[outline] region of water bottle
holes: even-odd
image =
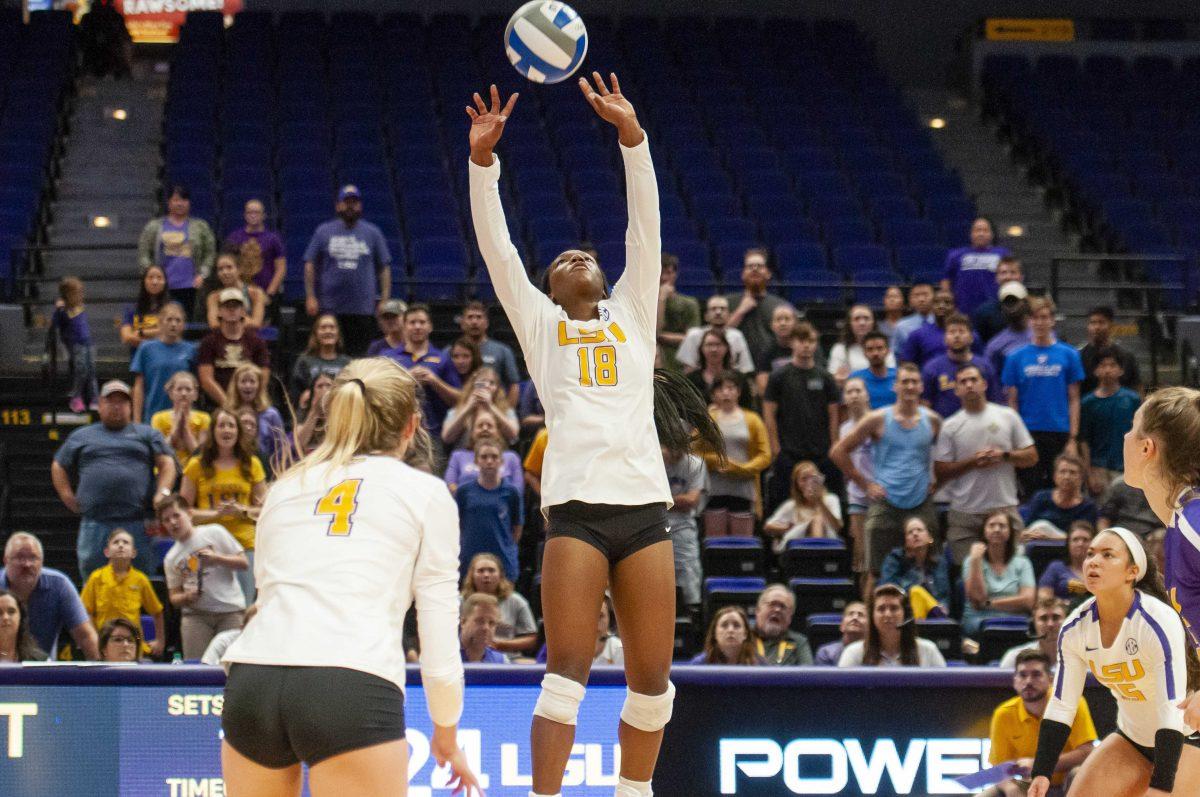
[[[173,665],[182,665],[184,662],[181,652],[176,651],[173,655],[170,664]]]

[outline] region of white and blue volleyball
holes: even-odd
[[[582,18],[567,4],[548,0],[532,0],[519,8],[510,19],[505,32],[505,44],[507,56],[518,72],[531,81],[538,83],[558,83],[570,77],[578,68],[585,58],[588,42],[586,29]]]

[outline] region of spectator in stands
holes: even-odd
[[[870,618],[865,639],[846,644],[838,662],[838,667],[873,666],[945,667],[945,660],[935,644],[918,636],[916,625],[912,620],[908,597],[901,588],[893,584],[884,584],[874,588],[868,600],[867,611]]]
[[[698,301],[693,297],[679,293],[676,288],[679,261],[677,256],[664,252],[661,258],[661,267],[657,317],[657,342],[662,348],[665,366],[674,370],[683,370],[676,358],[676,354],[688,330],[700,326],[700,313]]]
[[[833,489],[840,485],[839,473],[829,458],[830,448],[836,440],[838,425],[838,392],[832,377],[825,371],[816,367],[814,358],[817,346],[817,333],[810,323],[800,321],[792,332],[793,360],[770,375],[763,399],[763,416],[774,462],[768,488],[768,501],[764,511],[771,512],[790,495],[793,483],[792,474],[797,463],[807,460],[815,463]]]
[[[878,573],[887,553],[904,542],[904,522],[911,516],[920,517],[930,529],[937,527],[936,511],[931,496],[932,445],[942,425],[941,417],[918,403],[922,388],[920,374],[914,365],[906,362],[899,367],[896,382],[897,404],[871,411],[846,435],[839,439],[829,455],[848,477],[860,487],[871,501],[865,524],[867,562],[870,573]],[[873,478],[863,474],[853,463],[850,452],[869,440],[872,445]]]
[[[150,220],[142,230],[138,245],[139,266],[144,270],[153,265],[162,266],[171,296],[182,305],[190,319],[197,310],[197,291],[212,271],[216,253],[215,236],[206,221],[190,216],[190,192],[183,185],[174,185],[169,189],[166,216]]]
[[[1080,406],[1080,383],[1084,375],[1079,353],[1073,348],[1056,340],[1054,334],[1056,308],[1052,300],[1044,297],[1030,299],[1032,342],[1012,352],[1006,360],[1002,380],[1008,394],[1009,406],[1018,411],[1034,439],[1038,454],[1038,464],[1022,472],[1026,495],[1049,485],[1051,478],[1050,465],[1060,453],[1067,452],[1077,456]]]
[[[177,302],[171,302],[162,309],[159,316],[160,336],[155,340],[149,340],[137,348],[130,369],[135,376],[133,388],[133,417],[149,424],[156,413],[170,410],[174,403],[168,386],[173,376],[180,372],[190,373],[197,363],[197,344],[182,340],[185,321],[183,309]],[[194,399],[199,396],[198,382]]]
[[[983,528],[987,517],[997,511],[1015,512],[1018,505],[1016,469],[1029,467],[1036,461],[1037,453],[1033,440],[1017,413],[1007,406],[986,401],[987,384],[977,361],[961,367],[955,375],[956,389],[962,408],[944,421],[934,449],[934,471],[938,483],[944,485],[949,501],[946,538],[956,564],[964,561],[972,543],[983,540]]]
[[[1067,539],[1067,530],[1075,520],[1084,520],[1093,524],[1097,521],[1098,507],[1084,492],[1084,465],[1082,459],[1070,454],[1060,454],[1054,462],[1054,488],[1037,491],[1021,508],[1021,517],[1026,527],[1022,536],[1023,541],[1033,539]]]
[[[152,264],[144,269],[141,278],[138,297],[135,303],[124,308],[122,324],[119,331],[121,342],[135,351],[145,341],[156,339],[159,335],[159,313],[174,299],[167,289],[166,274],[162,266]],[[181,306],[187,316],[191,310]]]
[[[1095,390],[1100,380],[1095,369],[1102,359],[1101,352],[1113,352],[1121,369],[1121,374],[1118,381],[1120,386],[1135,391],[1141,391],[1141,381],[1136,357],[1129,351],[1113,340],[1111,332],[1115,315],[1113,309],[1108,306],[1098,306],[1091,309],[1088,314],[1087,331],[1088,342],[1079,348],[1079,352],[1085,375],[1081,390],[1085,395]]]
[[[252,330],[263,328],[267,301],[265,292],[256,284],[244,282],[240,273],[237,255],[224,251],[217,257],[215,273],[215,284],[206,298],[206,315],[208,326],[212,329],[217,329],[220,325],[220,318],[218,297],[228,290],[236,290],[241,294],[246,311],[245,328]]]
[[[198,454],[190,458],[184,467],[179,492],[189,504],[193,522],[220,524],[231,534],[244,551],[251,568],[238,572],[238,580],[246,594],[248,604],[253,604],[255,593],[253,569],[256,521],[266,495],[266,474],[261,461],[255,454],[255,439],[244,434],[236,413],[228,409],[220,408],[214,412],[212,432]]]
[[[201,388],[214,405],[225,405],[228,399],[226,389],[235,370],[240,366],[248,363],[258,367],[261,371],[264,382],[270,378],[270,356],[266,345],[255,332],[246,327],[244,296],[238,289],[223,289],[218,295],[218,308],[219,327],[210,331],[201,341],[198,354],[198,372]]]
[[[462,437],[468,443],[467,447],[458,448],[451,452],[448,459],[444,479],[452,492],[456,491],[459,485],[467,481],[477,480],[479,472],[474,449],[476,441],[502,442],[500,434],[500,422],[492,409],[481,408],[472,413],[470,434]],[[522,494],[524,487],[522,463],[517,454],[505,446],[502,450],[501,461],[501,479]]]
[[[483,363],[493,369],[499,375],[510,406],[515,406],[518,398],[520,374],[513,349],[507,345],[488,336],[489,323],[488,308],[483,302],[474,299],[465,306],[459,322],[463,336],[477,346]]]
[[[793,467],[790,497],[781,504],[764,524],[762,533],[772,540],[771,544],[774,551],[781,554],[789,541],[808,537],[825,538],[838,538],[842,528],[841,506],[837,495],[826,491],[824,477],[812,461],[801,461]]]
[[[1041,721],[1049,701],[1049,694],[1057,653],[1049,655],[1040,651],[1028,650],[1017,655],[1013,663],[1013,687],[1018,695],[996,707],[991,720],[989,762],[992,766],[1014,761],[1028,773],[1037,751]],[[1097,736],[1086,700],[1080,698],[1064,753],[1059,756],[1051,782],[1054,787],[1061,787],[1072,772],[1082,765],[1097,743]],[[977,797],[1023,797],[1028,791],[1028,779],[1017,781],[1010,778],[985,789]]]
[[[919,326],[908,335],[903,346],[899,351],[898,358],[901,362],[911,362],[921,367],[938,355],[945,352],[945,322],[955,311],[953,295],[947,290],[941,289],[935,295],[933,301],[933,321]]]
[[[847,480],[846,487],[848,526],[852,548],[851,563],[853,572],[860,573],[866,569],[865,550],[865,520],[870,500],[860,486],[852,480]],[[842,403],[846,410],[846,419],[839,428],[839,440],[847,435],[865,416],[870,410],[867,387],[862,378],[853,376],[845,382],[842,392]],[[858,470],[868,478],[872,478],[873,469],[871,441],[866,441],[850,452],[850,456]]]
[[[700,346],[702,357],[702,364],[700,370],[691,370],[686,377],[705,396],[711,398],[711,391],[717,379],[724,373],[734,372],[732,366],[731,349],[725,332],[711,329],[703,333]],[[752,409],[753,403],[749,388],[744,388],[739,391],[739,403],[743,408]]]
[[[517,411],[523,433],[536,433],[545,427],[545,411],[532,380],[526,380],[521,383],[517,407]]]
[[[868,619],[866,604],[860,601],[852,601],[844,607],[839,627],[841,638],[821,646],[815,653],[813,663],[818,666],[837,666],[841,656],[846,646],[864,639],[866,633],[867,617]]]
[[[970,245],[952,250],[947,254],[945,275],[941,284],[942,289],[953,291],[955,305],[961,313],[969,316],[981,305],[990,300],[995,289],[996,275],[1001,258],[1010,254],[1009,249],[994,245],[994,229],[990,220],[980,217],[973,222],[970,232]]]
[[[996,288],[995,297],[980,305],[970,316],[971,323],[981,342],[985,344],[1006,327],[1007,323],[1003,310],[999,290],[1008,283],[1013,282],[1024,283],[1022,261],[1014,255],[1010,254],[1001,257],[995,274]]]
[[[770,374],[790,361],[792,357],[791,342],[791,335],[798,321],[796,309],[791,304],[784,304],[776,307],[771,318],[771,327],[774,337],[761,359],[756,362],[755,387],[757,396],[763,396]]]
[[[422,423],[435,439],[439,439],[443,423],[449,408],[460,400],[462,382],[451,360],[443,351],[432,346],[429,342],[432,326],[430,310],[427,305],[418,303],[409,306],[404,315],[404,341],[402,346],[385,350],[379,354],[391,358],[410,371],[422,385]]]
[[[922,518],[913,516],[904,523],[904,545],[891,550],[884,559],[880,572],[878,584],[895,584],[909,594],[915,587],[923,588],[940,606],[950,607],[952,580],[948,558],[938,554],[933,533]]]
[[[97,78],[111,74],[118,79],[130,79],[133,48],[133,41],[127,28],[123,14],[117,9],[114,0],[97,0],[89,4],[88,9],[79,21],[79,37],[84,69]]]
[[[39,648],[38,644],[30,630],[28,613],[24,604],[15,593],[8,589],[0,588],[0,663],[18,663],[28,661],[43,661],[47,659],[47,654]]]
[[[1114,479],[1124,473],[1123,441],[1125,433],[1132,429],[1134,416],[1142,398],[1130,388],[1120,386],[1123,370],[1120,353],[1112,346],[1095,352],[1093,369],[1098,383],[1092,392],[1086,394],[1080,402],[1080,453],[1088,468],[1088,484],[1092,495],[1100,495]]]
[[[382,233],[376,225],[362,219],[362,199],[356,185],[345,185],[340,189],[336,206],[337,218],[322,224],[315,230],[304,254],[305,308],[311,318],[324,311],[335,314],[346,341],[346,350],[353,357],[362,356],[370,341],[375,323],[375,315],[390,298],[392,258]]]
[[[366,357],[382,356],[387,349],[397,348],[403,344],[403,334],[404,330],[403,317],[408,308],[407,302],[397,299],[392,299],[381,304],[378,314],[378,326],[384,337],[373,340],[366,350]]]
[[[523,462],[525,481],[534,495],[540,498],[541,492],[541,480],[545,451],[548,440],[548,431],[544,426],[536,434]]]
[[[1035,579],[1032,564],[1024,555],[1016,552],[1016,518],[1006,511],[995,511],[986,519],[984,527],[984,541],[972,543],[967,558],[962,564],[962,576],[966,600],[962,620],[963,634],[973,636],[979,632],[982,621],[992,617],[1031,614],[1035,600]]]
[[[610,596],[606,595],[600,606],[600,613],[597,625],[597,633],[596,654],[592,665],[624,665],[623,643],[619,635],[614,630],[614,626],[611,621],[613,613]]]
[[[220,632],[212,639],[201,658],[201,663],[210,666],[219,666],[226,651],[241,634],[245,628],[257,613],[257,603],[248,607],[243,616],[243,623],[241,628],[230,629]]]
[[[494,434],[511,443],[519,437],[519,423],[515,410],[510,406],[498,372],[492,367],[484,365],[471,374],[464,382],[460,398],[456,406],[452,407],[445,416],[441,430],[441,439],[449,446],[470,447],[472,439],[470,432],[475,414],[481,411],[488,411],[500,425]]]
[[[898,324],[903,319],[906,307],[904,294],[900,287],[893,285],[886,289],[882,299],[883,311],[880,317],[876,319],[876,329],[886,335],[890,344]]]
[[[475,480],[460,483],[454,494],[459,510],[461,527],[460,566],[464,576],[470,559],[478,553],[493,553],[501,559],[505,572],[519,573],[517,549],[524,521],[522,496],[517,489],[503,481],[500,472],[504,444],[497,439],[482,439],[475,441],[474,452],[478,475]]]
[[[146,574],[131,565],[136,550],[132,536],[126,530],[118,528],[111,531],[104,552],[109,564],[94,571],[88,579],[81,593],[82,602],[94,626],[99,630],[114,620],[121,620],[140,627],[142,613],[150,615],[154,622],[155,640],[146,652],[156,658],[162,654],[165,641],[163,607]],[[103,654],[105,645],[102,634],[100,648]]]
[[[333,384],[334,378],[325,373],[319,373],[309,387],[307,404],[302,405],[303,417],[301,422],[294,430],[294,442],[297,455],[304,456],[314,450],[324,440],[325,426],[325,407],[324,398]],[[258,429],[257,412],[251,410],[254,419],[253,428]]]
[[[806,636],[791,629],[796,607],[794,594],[785,584],[768,584],[759,596],[755,608],[755,627],[751,639],[752,651],[762,663],[774,666],[809,665],[813,663],[811,647]]]
[[[109,533],[120,526],[130,532],[137,548],[136,566],[148,575],[157,572],[145,526],[145,519],[154,496],[169,494],[177,472],[176,460],[164,437],[150,426],[131,422],[132,402],[128,385],[118,380],[110,380],[100,390],[99,412],[100,422],[76,429],[57,451],[51,466],[51,478],[59,498],[68,509],[81,515],[77,547],[80,576],[84,579],[104,564],[103,549]],[[72,478],[76,479],[76,489],[71,486]]]
[[[249,564],[241,547],[223,526],[216,524],[193,526],[188,510],[188,501],[175,492],[158,504],[158,520],[175,542],[164,558],[163,567],[171,604],[181,609],[182,652],[185,659],[194,660],[201,656],[216,635],[224,631],[242,627],[244,611],[247,605],[245,594],[237,578],[237,573],[248,569]]]
[[[760,248],[749,248],[744,255],[742,277],[744,291],[727,295],[728,306],[733,309],[728,322],[730,326],[738,329],[744,336],[754,362],[761,362],[764,354],[770,347],[774,336],[770,325],[775,309],[787,303],[782,299],[768,292],[768,288],[772,275],[767,250]]]
[[[41,542],[32,534],[18,531],[9,536],[4,549],[4,569],[0,576],[0,587],[16,598],[27,616],[27,627],[38,647],[52,659],[56,655],[60,633],[65,630],[88,660],[96,660],[99,656],[96,634],[81,600],[69,578],[61,571],[43,566],[44,552]]]
[[[493,647],[507,654],[528,654],[537,642],[537,627],[528,601],[516,591],[513,582],[507,578],[501,559],[492,553],[479,553],[472,558],[462,583],[461,596],[464,601],[477,592],[494,596],[497,600],[500,613],[500,619],[495,629]]]
[[[1042,652],[1052,661],[1057,661],[1057,646],[1059,633],[1069,610],[1066,602],[1054,596],[1040,596],[1035,607],[1033,617],[1033,638],[1027,643],[1015,646],[1004,653],[999,662],[999,666],[1004,669],[1015,666],[1017,656],[1024,650],[1037,650]]]
[[[198,381],[189,371],[179,371],[166,384],[166,391],[171,401],[171,408],[158,412],[151,418],[150,425],[162,434],[174,451],[179,463],[185,463],[196,450],[206,441],[211,425],[211,417],[209,413],[193,409],[199,394]]]
[[[118,617],[102,625],[99,632],[100,661],[115,663],[139,663],[142,659],[144,643],[140,629],[137,624],[123,617]]]
[[[344,353],[344,344],[336,316],[328,312],[317,317],[311,329],[307,346],[303,354],[297,357],[292,370],[289,387],[292,397],[299,400],[303,393],[319,373],[325,373],[334,378],[352,359]]]
[[[706,304],[705,319],[707,325],[688,329],[676,353],[676,358],[686,372],[694,371],[702,367],[701,341],[704,335],[711,331],[722,333],[729,346],[731,361],[734,369],[741,373],[752,373],[754,369],[754,360],[744,334],[729,322],[729,302],[725,297],[717,295],[710,298]]]
[[[95,409],[98,395],[95,360],[95,349],[92,342],[87,312],[84,303],[84,287],[82,281],[74,277],[66,277],[61,280],[58,287],[59,296],[50,323],[59,341],[68,352],[72,383],[69,395],[69,406],[72,412],[80,413],[88,408]]]
[[[983,357],[976,357],[972,351],[973,336],[969,320],[963,315],[955,313],[946,319],[944,330],[945,351],[929,360],[922,369],[922,379],[924,386],[923,402],[944,418],[948,418],[961,408],[961,401],[958,397],[956,374],[963,365],[975,364],[987,386],[987,402],[1004,402],[1004,395],[999,377],[991,368]]]
[[[1103,496],[1099,499],[1100,507],[1098,512],[1097,529],[1103,531],[1114,526],[1126,528],[1143,538],[1160,529],[1162,524],[1151,508],[1143,492],[1126,484],[1122,475],[1113,479]]]
[[[249,280],[264,292],[266,301],[276,313],[287,269],[286,252],[283,240],[278,233],[265,227],[265,207],[260,199],[249,199],[244,206],[244,226],[233,231],[226,237],[225,246],[236,253],[242,279]]]
[[[876,409],[896,403],[896,396],[894,387],[896,375],[894,357],[889,350],[889,337],[877,328],[866,333],[862,339],[861,348],[867,365],[852,372],[849,377],[861,380],[867,392],[871,409]],[[844,388],[846,379],[840,380]]]
[[[901,319],[896,325],[891,344],[893,351],[900,352],[904,349],[908,336],[925,324],[934,323],[934,317],[932,311],[934,292],[933,286],[927,283],[916,283],[909,290],[908,302],[910,314]]]
[[[725,665],[760,665],[764,663],[761,657],[754,653],[754,641],[750,631],[748,619],[744,610],[740,606],[723,606],[716,611],[710,624],[704,640],[703,651],[691,660],[690,664]]]
[[[871,365],[864,351],[865,336],[876,330],[874,313],[867,305],[852,305],[846,316],[840,339],[831,349],[827,364],[828,371],[834,376],[839,389],[852,372],[868,369]],[[895,359],[889,352],[885,359],[885,367],[895,368]]]
[[[1006,326],[989,340],[984,350],[984,357],[998,375],[1002,376],[1006,359],[1014,351],[1032,342],[1033,337],[1029,317],[1030,313],[1029,296],[1026,286],[1017,282],[1009,282],[999,288],[999,296]]]
[[[258,421],[258,434],[256,443],[251,445],[251,450],[260,452],[266,459],[265,464],[274,467],[280,451],[285,448],[287,438],[282,417],[278,409],[272,405],[267,392],[267,378],[261,369],[251,363],[243,363],[234,370],[227,383],[225,408],[236,414],[245,408],[250,408],[256,413]]]
[[[1083,567],[1088,548],[1097,533],[1094,525],[1084,520],[1075,520],[1070,525],[1067,538],[1067,554],[1065,558],[1052,561],[1041,575],[1038,584],[1038,600],[1053,597],[1069,601],[1086,596],[1087,592],[1084,582]]]
[[[457,373],[461,381],[465,383],[469,377],[484,364],[478,348],[474,343],[465,337],[460,337],[453,342],[447,351]],[[520,392],[518,385],[518,401]]]
[[[697,517],[704,507],[708,483],[708,473],[704,460],[695,454],[675,457],[664,447],[663,454],[673,504],[666,514],[673,547],[676,582],[684,607],[698,607],[701,600],[701,584],[703,577],[700,558],[700,536]]]
[[[462,603],[460,629],[460,645],[462,660],[467,663],[508,664],[508,659],[502,652],[495,648],[495,631],[501,620],[499,602],[494,595],[476,592],[466,598]]]
[[[707,509],[721,509],[731,512],[751,512],[758,516],[762,515],[761,475],[771,464],[770,448],[764,423],[758,414],[739,406],[743,386],[739,375],[731,371],[724,371],[713,383],[710,413],[721,430],[725,445],[725,461],[713,453],[706,453],[704,457],[709,476]]]

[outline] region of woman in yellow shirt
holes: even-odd
[[[261,461],[253,454],[255,441],[242,430],[236,414],[222,407],[214,412],[211,434],[197,456],[190,457],[184,469],[179,493],[194,507],[190,515],[195,523],[218,523],[226,528],[245,550],[252,567],[237,574],[249,604],[254,602],[253,559],[256,520],[266,493],[265,473]]]
[[[193,409],[199,394],[198,380],[190,371],[178,371],[170,378],[164,387],[172,403],[172,409],[153,413],[150,425],[161,433],[172,447],[180,463],[184,463],[206,442],[211,422],[209,413]],[[187,422],[182,422],[185,417]]]

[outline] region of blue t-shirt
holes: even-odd
[[[514,352],[510,347],[503,343],[489,338],[479,345],[482,362],[497,371],[505,387],[520,383],[520,373],[516,363]]]
[[[486,488],[477,481],[470,481],[460,484],[455,493],[455,498],[459,511],[461,528],[460,557],[460,568],[464,570],[474,556],[480,553],[491,553],[502,559],[506,573],[519,574],[517,547],[512,535],[513,527],[524,523],[522,498],[519,492],[509,484],[502,482],[496,488]]]
[[[950,281],[957,310],[961,313],[969,316],[981,305],[992,299],[996,298],[998,289],[995,275],[1000,259],[1010,253],[1005,247],[992,246],[981,249],[970,247],[964,247],[951,250],[947,255],[945,273],[945,278]]]
[[[1045,520],[1065,532],[1069,530],[1071,523],[1077,520],[1085,520],[1093,524],[1097,522],[1098,508],[1091,499],[1085,497],[1080,504],[1070,508],[1062,508],[1053,503],[1053,489],[1044,489],[1035,493],[1025,505],[1019,509],[1024,524],[1028,525],[1038,520]]]
[[[955,393],[957,368],[967,364],[952,361],[947,353],[935,357],[922,367],[923,397],[938,414],[946,418],[961,409],[961,401]],[[986,396],[988,400],[997,403],[1003,403],[1003,388],[992,369],[983,358],[973,357],[968,363],[977,366],[988,384]]]
[[[989,340],[984,351],[984,356],[997,374],[1003,375],[1004,366],[1009,354],[1022,347],[1032,342],[1032,332],[1027,328],[1021,331],[1015,332],[1010,328],[1006,327]]]
[[[1133,426],[1133,418],[1141,402],[1140,395],[1128,388],[1119,388],[1112,396],[1100,397],[1094,391],[1081,400],[1079,439],[1088,445],[1092,465],[1111,470],[1124,471],[1123,450],[1123,437]]]
[[[172,408],[172,403],[166,392],[165,385],[176,372],[193,370],[197,355],[197,345],[193,342],[181,340],[173,344],[166,344],[159,340],[151,340],[141,344],[135,351],[130,370],[134,373],[142,375],[144,383],[144,402],[142,423],[149,424],[152,415],[156,412]]]
[[[161,433],[146,424],[132,423],[119,430],[109,430],[100,422],[73,431],[55,454],[55,461],[71,474],[77,474],[78,484],[76,491],[81,515],[89,520],[108,521],[143,520],[150,510],[149,500],[155,486],[154,461],[157,456],[174,457],[174,453]]]
[[[41,574],[27,602],[29,629],[42,651],[48,653],[50,660],[55,660],[60,634],[89,621],[89,617],[83,604],[70,579],[62,572],[52,568],[43,567]],[[7,572],[0,570],[0,588],[8,588]]]
[[[391,266],[391,256],[379,227],[361,219],[348,229],[342,220],[336,219],[322,224],[316,229],[304,255],[305,262],[313,262],[316,276],[316,293],[321,310],[338,314],[373,315],[378,291],[376,273]]]
[[[923,503],[929,496],[931,451],[934,433],[928,410],[921,406],[917,425],[910,429],[903,427],[895,416],[893,407],[885,410],[885,428],[879,439],[872,442],[872,456],[875,479],[886,491],[888,504],[901,509],[912,509]]]
[[[81,308],[74,313],[64,307],[57,307],[52,315],[51,324],[56,330],[63,345],[67,347],[90,344],[91,340],[87,311]]]
[[[1074,348],[1058,341],[1047,346],[1040,346],[1031,343],[1012,352],[1005,361],[1002,380],[1005,387],[1017,387],[1019,412],[1029,431],[1056,432],[1070,432],[1068,386],[1083,380],[1084,372],[1079,354]]]
[[[1083,585],[1082,580],[1072,572],[1069,566],[1063,560],[1054,560],[1047,567],[1038,583],[1038,587],[1048,587],[1052,589],[1055,597],[1070,600],[1074,597],[1071,592],[1070,585],[1072,581],[1077,582],[1082,590]]]
[[[195,263],[192,255],[193,245],[190,239],[190,220],[186,220],[181,224],[173,224],[169,218],[163,217],[159,237],[159,249],[157,255],[157,263],[163,267],[167,281],[168,290],[189,289],[193,288],[196,271]]]
[[[506,656],[501,652],[491,647],[486,647],[482,659],[478,662],[473,662],[484,664],[508,664],[509,662]],[[466,656],[466,651],[460,648],[460,657],[464,663],[469,663]]]
[[[384,348],[378,355],[392,358],[405,368],[410,370],[415,366],[422,366],[430,370],[446,383],[457,388],[462,386],[461,378],[448,353],[430,346],[424,355],[416,357],[402,345],[395,348]],[[434,389],[424,389],[422,403],[423,423],[426,429],[439,435],[449,408]]]
[[[868,393],[870,406],[873,410],[896,403],[896,397],[894,386],[896,375],[896,367],[889,367],[884,377],[876,376],[869,368],[857,370],[851,373],[850,377],[863,379]]]

